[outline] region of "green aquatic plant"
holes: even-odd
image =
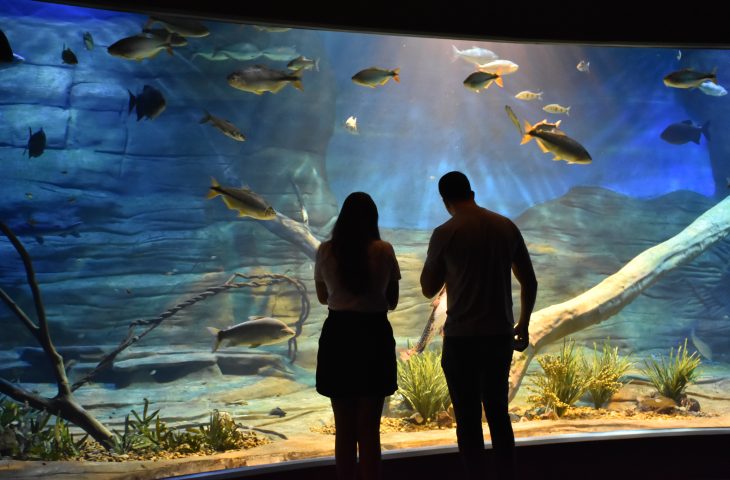
[[[658,361],[653,357],[645,361],[645,367],[641,370],[660,394],[679,402],[688,384],[694,381],[699,374],[698,369],[701,363],[700,358],[695,351],[689,356],[687,352],[687,339],[685,339],[684,346],[680,345],[675,356],[672,348],[668,359],[662,355]]]
[[[563,345],[558,355],[542,355],[537,360],[544,372],[533,379],[534,387],[527,388],[537,394],[528,397],[528,401],[539,407],[543,407],[553,410],[559,417],[585,393],[590,383],[590,379],[585,376],[582,367],[582,357],[574,351],[575,341],[568,342],[564,340]]]
[[[583,366],[584,370],[583,374],[589,381],[587,388],[588,393],[596,409],[600,408],[607,403],[609,399],[627,383],[629,383],[622,378],[632,364],[627,358],[621,358],[618,353],[618,347],[611,347],[608,341],[604,341],[601,351],[599,353],[596,342],[594,342],[593,354],[589,362],[584,360]]]
[[[440,412],[446,410],[451,402],[447,384],[441,365],[441,351],[428,350],[409,358],[408,360],[398,360],[398,381],[399,391],[414,410],[418,412],[425,420],[433,419]]]
[[[194,434],[200,433],[208,446],[217,451],[223,451],[238,448],[242,442],[243,438],[242,432],[238,431],[238,426],[229,413],[220,411],[216,409],[210,414],[210,419],[207,425],[203,425],[198,429],[191,429],[190,432]]]
[[[151,442],[138,432],[134,425],[134,421],[129,418],[129,413],[125,417],[124,430],[121,434],[113,429],[112,447],[111,451],[117,454],[127,454],[136,450],[143,450],[148,448],[151,446]]]

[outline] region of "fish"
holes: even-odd
[[[726,89],[722,86],[711,81],[705,81],[698,86],[699,90],[703,93],[710,96],[724,96],[728,93]]]
[[[74,65],[78,64],[78,60],[76,56],[73,51],[64,44],[61,57],[62,57],[62,59],[63,63],[67,64]]]
[[[184,37],[207,37],[211,32],[201,23],[197,21],[185,18],[166,16],[150,16],[144,26],[145,29],[156,23],[162,24],[164,28],[170,32],[179,34]]]
[[[561,124],[561,120],[554,123],[549,123],[545,118],[543,121],[537,123],[537,124],[533,125],[533,129],[537,131],[545,131],[552,132],[558,134],[565,135],[565,133],[559,130],[560,124]]]
[[[25,61],[23,57],[13,52],[8,39],[4,32],[0,29],[0,65],[6,66],[19,63]]]
[[[565,114],[569,116],[570,106],[566,107],[564,107],[558,104],[550,104],[545,106],[541,109],[546,112],[554,114]]]
[[[288,62],[301,56],[293,47],[281,46],[277,47],[271,47],[267,48],[262,51],[262,55],[274,61],[286,61]]]
[[[290,84],[300,91],[303,90],[301,79],[302,71],[290,72],[275,70],[263,65],[255,65],[239,70],[235,71],[226,78],[231,87],[244,91],[260,95],[266,92],[277,93],[287,85]]]
[[[472,64],[477,65],[485,64],[496,60],[499,58],[495,53],[487,49],[481,48],[474,46],[472,48],[463,50],[460,51],[456,46],[452,45],[453,58],[452,61],[460,58],[465,61]]]
[[[478,70],[487,73],[491,73],[499,75],[505,75],[510,74],[516,72],[520,67],[516,64],[508,60],[496,60],[483,64],[477,66]]]
[[[33,199],[33,194],[30,192],[26,192],[25,194],[26,198],[31,199]]]
[[[226,120],[211,114],[205,109],[205,116],[198,122],[202,124],[208,122],[209,122],[225,135],[237,141],[245,141],[246,139],[243,133],[232,123]]]
[[[557,129],[557,127],[546,123],[542,123],[535,126],[530,125],[528,121],[524,121],[524,133],[521,144],[525,144],[534,138],[542,152],[545,153],[551,152],[554,156],[553,161],[564,160],[570,164],[590,164],[592,160],[591,156],[581,144],[568,136],[563,132]]]
[[[246,345],[252,348],[255,348],[261,345],[267,345],[286,341],[296,333],[284,323],[277,319],[269,317],[249,317],[249,320],[222,330],[214,327],[207,327],[208,331],[215,336],[212,352],[216,352],[220,348],[241,345]]]
[[[266,26],[254,25],[253,26],[256,30],[263,31],[271,33],[278,33],[285,32],[291,30],[291,28],[287,27]]]
[[[350,116],[345,120],[344,125],[346,130],[353,134],[359,134],[357,124],[357,118],[353,116]]]
[[[590,73],[590,62],[589,62],[585,60],[581,60],[576,66],[577,70],[583,73]]]
[[[29,137],[26,149],[28,153],[29,158],[38,157],[42,155],[46,147],[47,142],[45,132],[42,128],[34,134],[29,126]]]
[[[159,39],[161,41],[167,41],[169,38],[169,42],[172,47],[183,47],[188,45],[188,42],[186,38],[178,34],[173,32],[169,32],[163,28],[156,28],[154,29],[148,28],[143,30],[143,32],[146,36]]]
[[[685,120],[685,121],[669,125],[661,134],[660,137],[665,141],[672,144],[677,145],[685,144],[689,142],[693,142],[699,145],[701,135],[704,134],[705,138],[710,142],[709,129],[710,122],[708,121],[703,125],[701,127],[696,125],[690,120]]]
[[[246,187],[241,188],[227,187],[223,187],[217,182],[215,178],[212,178],[212,184],[206,198],[211,199],[222,195],[224,204],[231,210],[235,210],[239,212],[238,217],[249,217],[260,220],[270,220],[276,218],[276,212],[261,196]]]
[[[667,87],[688,89],[697,88],[703,83],[707,81],[717,83],[716,69],[709,73],[696,71],[690,68],[686,68],[678,71],[673,72],[665,76],[663,80]]]
[[[88,32],[84,32],[83,37],[83,42],[86,49],[90,51],[93,50],[94,46],[94,41],[91,33],[87,31]]]
[[[173,46],[172,42],[173,36],[171,33],[167,38],[162,39],[156,36],[139,34],[119,40],[107,48],[108,53],[113,56],[127,59],[140,61],[148,58],[152,58],[164,50],[170,55],[173,55]]]
[[[59,236],[63,238],[70,236],[81,238],[78,229],[82,224],[77,217],[66,214],[64,207],[63,209],[47,213],[38,213],[27,219],[11,225],[14,233],[19,236],[32,236],[39,245],[43,245],[47,236]]]
[[[510,106],[506,105],[505,110],[508,115],[510,119],[517,129],[521,137],[525,134],[524,133],[522,129],[522,127],[517,117],[513,111]]]
[[[142,92],[135,96],[129,89],[129,101],[128,114],[131,114],[131,111],[136,108],[137,116],[137,121],[145,117],[151,120],[160,115],[166,109],[166,100],[160,91],[149,85],[144,85]]]
[[[463,82],[464,86],[478,93],[482,89],[488,89],[490,85],[494,82],[502,89],[504,85],[501,75],[478,71],[469,75]]]
[[[682,52],[681,50],[677,50],[677,54],[676,58],[678,61],[681,60],[682,56]]]
[[[286,412],[284,410],[277,406],[269,412],[269,415],[273,416],[277,416],[282,417],[286,416]]]
[[[526,90],[522,91],[515,95],[515,98],[525,101],[542,100],[543,92],[533,92]]]
[[[314,60],[306,58],[305,56],[300,56],[288,62],[287,67],[291,70],[308,70],[313,68],[317,71],[319,71],[319,59]]]
[[[384,69],[377,67],[371,67],[360,71],[351,77],[352,81],[356,84],[367,87],[372,88],[386,84],[391,77],[398,83],[400,82],[399,75],[400,67],[393,70]]]
[[[257,46],[248,42],[239,42],[237,43],[205,50],[199,50],[194,53],[192,58],[201,57],[209,61],[220,61],[233,60],[244,61],[253,60],[260,57],[262,53]]]
[[[431,311],[426,325],[419,339],[414,346],[407,350],[400,353],[401,360],[405,361],[409,359],[412,355],[422,353],[437,333],[443,336],[443,329],[447,315],[447,304],[446,289],[444,286],[431,303]]]
[[[695,329],[692,327],[690,336],[693,344],[696,350],[704,357],[708,360],[712,362],[713,353],[712,349],[708,344],[701,340],[696,336]]]

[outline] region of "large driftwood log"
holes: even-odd
[[[510,401],[514,396],[519,388],[530,361],[543,346],[612,317],[630,303],[642,292],[659,280],[664,274],[681,265],[690,261],[719,241],[730,235],[730,197],[727,197],[699,217],[691,224],[675,236],[639,254],[617,272],[582,294],[566,302],[545,308],[532,314],[530,325],[530,345],[526,351],[514,354],[510,375]]]
[[[104,447],[111,449],[113,434],[100,422],[90,414],[84,410],[82,406],[76,402],[66,375],[63,359],[54,346],[51,339],[46,316],[40,292],[35,276],[30,257],[18,239],[4,223],[0,222],[0,231],[7,236],[23,261],[29,286],[32,292],[38,321],[36,326],[28,315],[20,308],[4,290],[0,289],[0,298],[27,328],[42,347],[51,362],[58,387],[58,394],[52,398],[42,397],[0,378],[0,392],[1,392],[20,402],[26,402],[33,407],[40,410],[45,410],[52,414],[57,415],[80,427]]]

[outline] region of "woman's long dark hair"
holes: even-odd
[[[331,243],[334,256],[336,261],[338,277],[349,292],[356,293],[361,293],[367,290],[370,284],[370,277],[368,257],[368,246],[372,241],[380,240],[378,225],[378,212],[375,203],[367,193],[361,192],[353,192],[345,200],[333,229]]]

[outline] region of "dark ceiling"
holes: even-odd
[[[529,2],[524,0],[476,1],[451,1],[427,2],[368,0],[330,0],[326,2],[260,0],[256,1],[244,0],[149,0],[143,1],[81,0],[55,1],[59,3],[146,13],[169,13],[204,17],[217,20],[330,29],[491,40],[582,43],[587,44],[700,47],[730,47],[729,17],[718,8],[723,2],[700,1],[648,2],[619,0],[607,2],[548,0]]]

